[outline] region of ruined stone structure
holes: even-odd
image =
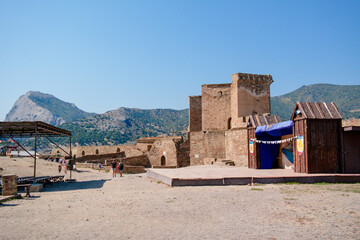
[[[231,162],[237,166],[247,166],[247,123],[250,115],[259,114],[270,113],[270,84],[273,82],[271,74],[263,75],[252,74],[236,73],[232,75],[232,83],[220,84],[212,84],[202,85],[202,96],[189,96],[189,119],[188,138],[185,142],[182,137],[151,137],[138,139],[136,145],[98,146],[93,146],[75,147],[72,151],[73,157],[91,155],[96,155],[116,153],[123,153],[124,157],[123,159],[130,158],[129,161],[139,160],[143,161],[145,156],[152,167],[182,167],[192,165],[215,164],[224,165],[222,164]],[[52,154],[56,154],[58,150],[54,150]]]
[[[232,75],[232,83],[224,84],[212,84],[202,85],[202,96],[189,96],[189,119],[190,165],[214,164],[221,162],[229,162],[226,160],[232,160],[236,166],[247,166],[247,135],[246,128],[249,115],[258,114],[270,113],[270,85],[273,81],[272,76],[268,74],[266,75],[236,73]]]
[[[152,147],[148,154],[147,154],[152,167],[180,167],[189,166],[190,162],[189,161],[189,141],[184,142],[183,137],[179,136],[173,137],[160,137],[156,138],[153,142]]]
[[[178,167],[187,166],[190,164],[189,159],[189,141],[184,141],[182,136],[173,136],[171,137],[147,137],[138,139],[136,145],[126,145],[104,146],[81,146],[72,148],[72,157],[78,159],[82,163],[100,162],[103,164],[108,164],[113,159],[117,160],[122,159],[125,165],[128,164],[133,167],[135,166],[154,167]],[[60,155],[64,156],[64,153],[59,149],[56,148],[52,150],[52,155]],[[69,152],[69,149],[65,150]]]
[[[96,146],[85,146],[73,147],[72,150],[72,156],[73,158],[77,158],[86,156],[91,155],[102,155],[106,154],[119,153],[123,152],[125,158],[126,157],[131,157],[136,156],[143,155],[147,153],[148,146],[145,144],[139,143],[135,145],[128,145]],[[64,155],[64,154],[60,149],[54,148],[52,151],[52,155],[60,154]],[[65,150],[69,151],[69,148]]]

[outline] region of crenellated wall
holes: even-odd
[[[268,74],[266,75],[236,73],[232,75],[231,98],[231,108],[232,128],[236,128],[245,127],[247,122],[246,117],[253,114],[271,113],[270,100],[270,85],[273,81],[272,76]]]

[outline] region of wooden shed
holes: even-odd
[[[260,159],[260,144],[255,142],[256,141],[252,141],[252,139],[256,139],[256,136],[255,131],[258,126],[271,125],[281,122],[281,120],[279,116],[271,115],[250,115],[249,117],[247,129],[248,145],[248,168],[259,169],[261,168]]]
[[[341,148],[342,143],[341,139],[342,125],[342,117],[336,105],[332,102],[328,103],[322,102],[297,102],[294,109],[291,119],[293,122],[293,134],[297,139],[293,142],[294,156],[294,164],[295,172],[304,173],[338,173],[341,169]]]
[[[348,126],[343,128],[343,139],[342,152],[343,156],[342,167],[342,172],[345,173],[360,173],[360,149],[359,145],[360,141],[360,126]]]

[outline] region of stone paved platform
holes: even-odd
[[[360,182],[360,174],[311,174],[295,173],[291,170],[281,169],[250,169],[246,167],[227,167],[204,165],[206,166],[192,166],[183,168],[169,169],[157,169],[155,168],[147,169],[147,175],[148,177],[162,182],[171,186],[194,186],[217,185],[245,185],[257,183],[265,184],[276,183],[296,182],[303,183],[314,183],[318,182],[339,183],[353,183]]]

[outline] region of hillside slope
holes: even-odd
[[[73,135],[73,142],[82,145],[97,145],[120,144],[134,141],[141,137],[149,137],[161,135],[186,135],[188,123],[188,109],[181,110],[165,109],[151,109],[147,110],[132,108],[125,108],[121,107],[121,108],[91,117],[77,120],[60,125],[59,127],[72,131]]]
[[[271,97],[271,106],[272,114],[280,116],[282,120],[290,120],[292,112],[297,101],[304,102],[334,102],[339,109],[342,115],[345,119],[352,118],[360,118],[360,85],[342,85],[320,84],[316,84],[312,85],[304,86],[294,91],[284,95],[275,97]]]
[[[95,113],[88,113],[76,107],[75,104],[65,102],[49,94],[45,94],[40,92],[34,91],[29,91],[24,95],[20,96],[6,116],[5,121],[42,121],[56,126],[70,121],[78,119],[96,115]]]

